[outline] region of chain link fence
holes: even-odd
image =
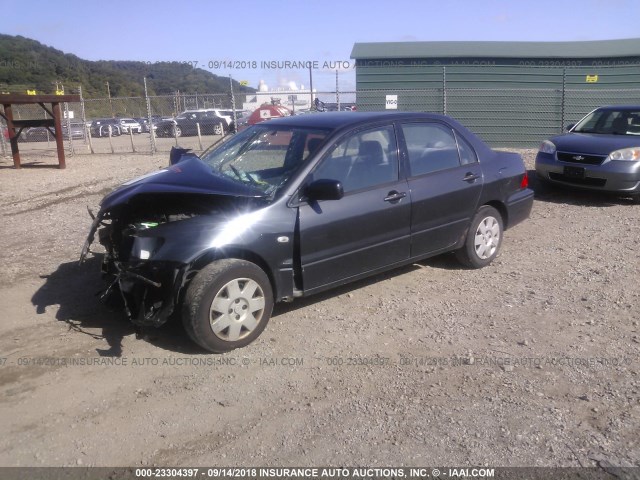
[[[406,89],[366,89],[358,91],[325,91],[313,93],[313,99],[319,99],[319,110],[350,110],[355,106],[358,111],[379,111],[388,109],[387,100],[389,95],[397,96],[397,111],[420,111],[446,114],[456,119],[494,147],[536,147],[544,139],[557,134],[596,107],[609,104],[640,104],[640,88],[618,89],[603,89],[559,88],[555,85],[551,88],[449,88],[443,83],[444,88]],[[220,139],[221,135],[208,134],[160,137],[154,133],[160,122],[172,119],[186,110],[211,109],[240,110],[245,98],[231,93],[186,95],[178,93],[162,96],[89,99],[64,105],[63,134],[68,155],[78,155],[96,153],[132,153],[149,154],[157,152],[167,152],[176,145],[199,152]],[[44,129],[30,129],[21,133],[20,151],[24,153],[54,152],[56,148],[54,137]],[[139,123],[141,128],[123,128],[97,131],[95,121],[133,119]],[[37,105],[21,105],[14,107],[15,119],[41,118],[47,114]],[[7,156],[11,154],[4,121],[0,118],[0,154]],[[297,91],[298,97],[312,94]]]
[[[602,105],[640,105],[640,88],[624,89],[599,89],[595,90],[551,88],[519,88],[515,89],[491,88],[437,88],[433,89],[370,89],[357,92],[357,111],[379,111],[388,109],[387,101],[391,95],[397,111],[413,111],[445,114],[456,119],[493,147],[537,147],[542,140],[562,132],[568,124],[575,123],[592,110]]]

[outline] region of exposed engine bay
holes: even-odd
[[[100,296],[105,303],[122,305],[128,318],[138,326],[160,326],[168,320],[178,303],[181,290],[191,277],[190,272],[198,265],[189,262],[186,257],[183,261],[173,260],[152,261],[154,256],[166,241],[161,231],[163,226],[199,217],[208,217],[213,224],[225,212],[237,209],[238,199],[226,196],[194,194],[147,194],[136,196],[125,203],[100,211],[96,217],[80,261],[90,252],[89,247],[95,235],[105,251],[102,263],[102,270],[107,286]],[[185,240],[189,240],[188,229],[185,233]]]

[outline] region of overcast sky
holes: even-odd
[[[262,62],[313,61],[321,66],[326,62],[340,62],[347,69],[339,74],[340,90],[356,89],[351,50],[355,42],[432,41],[567,41],[636,38],[640,19],[640,0],[533,0],[373,0],[358,2],[327,0],[289,1],[285,0],[203,1],[132,0],[103,2],[68,0],[61,2],[32,0],[18,8],[7,0],[0,0],[3,21],[0,32],[32,38],[44,44],[89,60],[190,61],[214,73],[248,81],[254,88],[262,78],[271,88],[293,81],[308,87],[309,73],[306,69],[274,70],[261,68]],[[314,88],[332,90],[335,86],[335,71],[313,71]],[[226,68],[230,61],[236,66],[249,68]]]

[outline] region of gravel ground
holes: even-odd
[[[461,269],[448,254],[288,305],[278,305],[266,332],[251,346],[225,355],[208,355],[191,344],[179,324],[169,324],[138,339],[120,312],[109,312],[94,296],[101,286],[96,258],[79,267],[76,260],[91,221],[86,211],[116,184],[167,164],[167,155],[77,155],[68,159],[66,170],[57,170],[54,156],[33,153],[22,162],[33,167],[15,171],[9,158],[0,158],[0,403],[0,466],[137,466],[141,465],[298,466],[403,466],[465,465],[506,466],[640,466],[640,338],[638,316],[640,301],[640,207],[626,199],[576,192],[542,190],[532,181],[537,196],[530,220],[507,231],[501,255],[490,267],[475,271]],[[522,150],[528,168],[532,170],[535,151]]]

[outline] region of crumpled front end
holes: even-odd
[[[166,322],[177,306],[183,288],[200,266],[196,262],[211,250],[221,222],[264,204],[263,194],[254,188],[234,181],[223,175],[213,175],[211,168],[195,156],[179,149],[172,152],[171,167],[153,172],[123,184],[102,199],[100,211],[94,218],[90,232],[83,248],[80,261],[84,260],[96,238],[105,249],[102,270],[108,284],[101,296],[105,301],[114,300],[124,304],[124,308],[132,323],[143,326],[159,326]]]
[[[121,303],[128,317],[134,324],[142,326],[159,326],[166,322],[175,309],[188,265],[184,262],[164,260],[154,260],[155,255],[165,242],[162,236],[153,234],[152,230],[168,222],[174,222],[189,218],[196,214],[165,214],[136,212],[135,206],[123,205],[110,210],[101,210],[95,218],[81,256],[81,262],[85,259],[96,236],[105,250],[102,265],[102,272],[107,285],[100,298],[107,303]]]
[[[104,301],[122,303],[128,317],[134,324],[142,326],[159,326],[166,322],[178,304],[181,291],[190,277],[190,272],[199,267],[193,263],[198,254],[207,250],[207,245],[219,217],[237,206],[238,200],[228,196],[181,194],[145,194],[107,208],[103,207],[95,218],[81,255],[81,262],[85,259],[95,238],[104,248],[102,271],[108,285],[101,296]]]

